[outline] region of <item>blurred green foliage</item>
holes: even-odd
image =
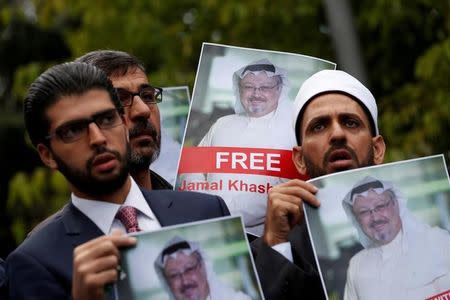
[[[64,178],[59,172],[55,172],[43,167],[38,167],[30,174],[23,172],[17,172],[10,180],[7,208],[8,212],[13,212],[15,216],[11,224],[11,228],[16,243],[20,243],[25,238],[29,231],[51,212],[59,210],[67,201],[69,193],[69,189]]]
[[[387,140],[387,162],[428,155],[444,153],[448,164],[450,160],[450,139],[446,137],[450,131],[450,1],[420,0],[409,1],[403,0],[379,0],[355,2],[356,19],[371,84],[379,105],[379,110],[381,131]]]
[[[9,90],[0,91],[0,126],[7,128],[11,124],[21,124],[21,102],[30,83],[50,65],[77,57],[94,49],[114,49],[128,51],[141,58],[148,69],[151,82],[159,86],[193,85],[202,41],[247,47],[300,53],[335,61],[335,56],[321,0],[302,1],[294,0],[271,1],[165,0],[146,1],[106,0],[91,1],[83,0],[29,0],[0,6],[0,86],[9,86]],[[371,88],[379,104],[381,130],[387,141],[387,161],[411,158],[431,154],[444,153],[449,160],[450,140],[447,136],[450,129],[450,2],[439,0],[382,0],[362,1],[352,0],[354,23],[359,36]],[[35,224],[67,202],[68,189],[60,175],[38,168],[33,171],[31,167],[24,174],[19,167],[15,169],[16,174],[2,174],[10,181],[6,216],[14,223],[10,226],[17,243]],[[14,41],[14,28],[22,28],[25,36],[32,26],[36,31],[36,36]],[[11,165],[28,157],[6,157],[2,151],[2,164]],[[24,138],[21,136],[6,136],[10,140]],[[64,41],[56,43],[60,34]]]

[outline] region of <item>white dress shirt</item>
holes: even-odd
[[[273,249],[282,255],[291,262],[293,262],[293,257],[292,253],[291,244],[290,242],[286,242],[278,244],[272,246],[272,250]]]
[[[86,199],[78,197],[72,193],[71,196],[72,203],[84,214],[99,227],[104,234],[108,234],[114,229],[120,229],[125,232],[127,232],[123,224],[117,219],[115,217],[119,209],[123,206],[131,206],[137,209],[139,215],[137,215],[139,227],[142,231],[153,231],[161,228],[161,226],[151,209],[138,186],[130,176],[131,182],[131,187],[123,205],[90,199]]]

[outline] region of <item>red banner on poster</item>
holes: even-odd
[[[424,300],[450,300],[450,290],[447,290],[447,291],[431,297]]]
[[[297,178],[305,180],[308,179],[298,173],[292,161],[292,151],[288,150],[257,148],[223,147],[183,147],[178,172],[179,174],[188,173],[224,173],[245,174],[264,175],[290,179]]]

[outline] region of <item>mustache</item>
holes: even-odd
[[[93,162],[96,156],[104,153],[108,153],[114,155],[114,156],[117,160],[121,162],[122,160],[122,158],[119,152],[117,151],[111,150],[104,146],[99,146],[94,149],[95,153],[88,159],[86,163],[88,170],[91,170]]]
[[[370,223],[370,227],[372,228],[379,225],[383,225],[388,223],[388,221],[386,220],[376,220],[378,221],[374,221]]]
[[[357,156],[354,150],[349,147],[344,143],[346,142],[339,142],[339,141],[335,143],[325,152],[323,163],[324,161],[324,165],[326,165],[332,153],[337,150],[344,150],[348,152],[353,160],[357,162]]]
[[[255,96],[251,96],[247,99],[250,101],[265,101],[266,99],[262,97]]]
[[[158,135],[158,133],[154,125],[146,119],[141,119],[143,120],[138,121],[136,125],[132,127],[129,131],[129,137],[132,138],[144,134],[150,135],[151,137],[155,139]]]
[[[198,288],[198,285],[194,283],[188,283],[186,284],[181,287],[181,293],[185,293],[186,291],[186,290],[194,288]]]

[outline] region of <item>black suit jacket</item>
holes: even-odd
[[[0,258],[0,299],[6,299],[7,295],[6,286],[6,278],[4,266],[5,263],[3,259]]]
[[[70,202],[59,212],[39,225],[38,229],[34,230],[20,246],[7,257],[6,264],[6,270],[9,288],[9,296],[13,299],[69,299],[71,295],[73,248],[90,240],[103,235],[100,229]],[[144,196],[162,226],[166,226],[229,215],[229,212],[224,202],[220,197],[190,192],[176,192],[167,190],[143,192]]]
[[[151,170],[150,171],[150,177],[152,188],[152,190],[157,190],[166,189],[173,190],[173,186],[166,180],[161,176],[155,172]]]
[[[266,300],[297,299],[326,299],[322,287],[306,225],[304,222],[302,225],[296,225],[290,233],[289,236],[294,263],[291,262],[275,250],[263,243],[262,238],[258,238],[251,243],[251,247],[257,271]]]

